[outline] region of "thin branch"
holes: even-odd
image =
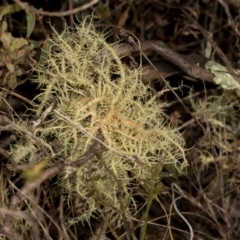
[[[29,6],[29,4],[25,2],[23,2],[19,0],[14,0],[14,2],[20,6],[23,10],[27,10],[28,9],[33,10],[37,15],[41,15],[53,17],[63,17],[75,14],[81,11],[83,11],[98,3],[100,1],[98,0],[93,0],[88,3],[85,4],[74,9],[71,9],[67,11],[61,12],[53,12],[45,11],[41,9],[36,9],[35,7],[31,6]]]
[[[177,200],[181,198],[182,197],[179,197],[175,199],[175,189],[174,191],[175,184],[173,184],[175,183],[171,184],[172,193],[172,197],[173,199],[172,204],[174,208],[177,213],[183,220],[187,225],[190,231],[190,240],[193,240],[194,234],[192,227],[185,217],[184,217],[178,209],[176,203]]]
[[[36,223],[34,217],[33,218],[32,214],[23,212],[24,211],[15,211],[4,208],[0,208],[0,213],[7,215],[13,216],[15,217],[22,218],[35,224]]]
[[[151,40],[141,43],[141,48],[142,52],[153,51],[157,53],[165,59],[179,68],[188,75],[194,78],[210,82],[213,82],[214,74],[210,71],[202,67],[198,66],[198,64],[197,63],[193,63],[184,58],[183,56],[173,50],[167,45],[161,41],[156,41]],[[120,57],[122,57],[134,52],[140,52],[140,50],[138,46],[131,44],[122,44],[116,48],[116,54]]]

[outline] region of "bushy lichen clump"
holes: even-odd
[[[92,159],[83,166],[74,172],[64,174],[62,182],[69,191],[87,202],[79,219],[87,219],[95,212],[101,210],[111,216],[115,213],[121,214],[122,210],[126,212],[131,201],[130,188],[131,183],[143,184],[152,179],[152,172],[156,165],[164,164],[171,162],[176,169],[181,170],[186,163],[183,148],[184,142],[180,134],[169,126],[165,121],[162,110],[163,106],[151,95],[148,86],[143,85],[138,79],[139,69],[127,67],[115,53],[116,44],[107,44],[105,36],[94,31],[92,26],[85,21],[81,26],[77,26],[74,31],[66,30],[61,34],[56,33],[52,39],[52,47],[47,53],[47,61],[38,65],[36,70],[39,74],[38,80],[44,91],[36,98],[40,103],[36,110],[38,117],[53,101],[57,102],[55,111],[67,117],[72,123],[63,119],[60,115],[54,113],[36,129],[36,134],[47,141],[51,138],[57,138],[66,162],[68,163],[76,160],[89,149],[95,140],[94,137],[99,131],[102,135],[106,150],[102,155]],[[177,160],[182,159],[182,164]]]
[[[202,169],[206,168],[212,163],[220,162],[224,163],[225,167],[232,161],[236,164],[240,162],[239,153],[238,141],[239,137],[239,102],[240,92],[237,88],[237,90],[224,90],[220,93],[216,91],[213,95],[205,99],[191,99],[191,104],[193,108],[193,113],[197,119],[207,124],[208,130],[207,134],[204,134],[198,141],[197,145],[193,151],[197,149],[198,155],[198,159],[201,164]]]

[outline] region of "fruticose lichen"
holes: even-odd
[[[238,89],[236,90],[223,90],[220,93],[216,91],[214,95],[209,96],[205,99],[191,99],[191,103],[193,110],[193,115],[198,119],[208,125],[207,126],[208,132],[199,139],[197,144],[193,150],[196,151],[197,149],[199,155],[197,161],[201,162],[201,169],[206,169],[211,163],[222,162],[222,164],[228,165],[232,161],[239,164],[240,160],[239,153],[238,141],[239,135],[239,101],[240,93]]]
[[[77,197],[79,202],[83,201],[84,205],[76,220],[85,220],[94,215],[100,213],[107,215],[109,219],[121,218],[122,213],[130,214],[132,208],[135,204],[132,193],[136,187],[152,180],[152,172],[158,165],[170,164],[180,172],[186,165],[186,161],[183,147],[184,141],[180,134],[172,128],[165,118],[163,111],[164,104],[159,103],[151,93],[149,86],[144,85],[139,79],[140,70],[125,65],[114,51],[119,44],[110,44],[106,42],[106,36],[95,31],[87,19],[80,25],[76,25],[75,29],[67,29],[61,34],[56,32],[51,39],[51,47],[46,53],[47,58],[45,62],[41,62],[35,69],[38,74],[37,82],[41,85],[42,93],[35,99],[39,104],[35,109],[37,116],[41,115],[46,108],[55,100],[56,106],[53,112],[41,124],[35,131],[36,136],[45,141],[50,149],[49,153],[64,156],[64,162],[69,163],[75,161],[89,149],[95,140],[96,135],[100,132],[106,149],[101,156],[97,156],[75,171],[70,171],[62,174],[60,183],[69,191],[69,197]],[[52,149],[57,142],[59,153]],[[64,119],[56,112],[63,115],[69,119]],[[36,148],[32,147],[31,152]]]

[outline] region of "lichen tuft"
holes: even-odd
[[[37,81],[42,85],[42,93],[35,99],[40,103],[35,110],[38,117],[55,100],[57,104],[55,110],[70,119],[78,128],[54,113],[37,128],[35,133],[42,139],[46,141],[56,138],[60,147],[60,152],[65,158],[66,164],[74,161],[87,151],[94,141],[94,137],[98,132],[102,133],[104,144],[109,147],[101,156],[97,156],[74,172],[67,172],[62,175],[61,184],[67,188],[71,197],[76,196],[85,203],[84,211],[74,220],[85,220],[97,213],[107,214],[108,218],[115,219],[116,214],[129,213],[134,205],[134,201],[131,195],[131,188],[133,183],[137,186],[152,179],[152,172],[156,165],[172,163],[179,172],[186,166],[186,161],[183,147],[184,141],[180,134],[166,122],[163,112],[163,104],[159,103],[151,94],[149,87],[138,81],[139,69],[130,68],[122,62],[115,52],[117,44],[108,44],[105,39],[105,35],[95,31],[87,19],[73,30],[67,29],[61,34],[55,32],[51,40],[52,45],[47,54],[47,60],[36,67],[38,75]]]

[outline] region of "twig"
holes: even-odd
[[[57,101],[53,101],[48,108],[44,110],[40,117],[35,121],[34,120],[32,126],[33,130],[37,128],[45,119],[53,110],[54,106],[55,108],[56,102]]]
[[[73,9],[73,0],[68,0],[68,5],[69,11],[72,11]],[[73,19],[73,14],[70,14],[69,18],[70,22],[70,27],[73,27],[74,20]]]
[[[149,51],[153,51],[157,53],[164,58],[181,69],[184,72],[191,77],[210,82],[213,82],[214,74],[210,71],[193,63],[190,62],[181,55],[173,50],[167,45],[161,41],[154,41],[151,40],[141,43],[141,50],[144,52]],[[122,57],[134,52],[139,52],[140,50],[138,46],[131,44],[123,44],[119,46],[118,46],[115,51],[119,57]]]
[[[23,10],[29,9],[29,8],[33,10],[36,14],[41,15],[53,17],[63,17],[75,14],[81,11],[83,11],[89,8],[99,2],[99,0],[93,0],[90,2],[78,7],[74,9],[71,9],[67,11],[61,12],[53,12],[45,11],[41,9],[36,9],[36,8],[32,6],[31,7],[27,4],[29,3],[22,2],[19,0],[14,0],[14,2],[20,6]]]
[[[173,205],[175,210],[177,213],[183,220],[187,225],[190,231],[190,240],[193,240],[194,234],[192,227],[185,217],[184,217],[178,209],[176,203],[177,200],[181,198],[182,197],[179,197],[175,199],[175,192],[174,188],[176,184],[172,183],[174,184],[171,184],[172,196],[173,202],[172,200],[172,205]]]
[[[15,217],[22,218],[33,223],[35,223],[35,219],[33,218],[32,214],[21,211],[15,211],[4,208],[0,208],[0,213],[7,215],[13,216]]]
[[[62,237],[63,235],[64,239],[68,240],[71,239],[69,236],[68,232],[67,231],[67,227],[64,220],[64,208],[63,210],[64,206],[63,208],[64,199],[63,195],[60,195],[59,213],[59,218],[62,231]],[[72,240],[73,239],[76,240],[78,239],[76,237],[72,235]]]

